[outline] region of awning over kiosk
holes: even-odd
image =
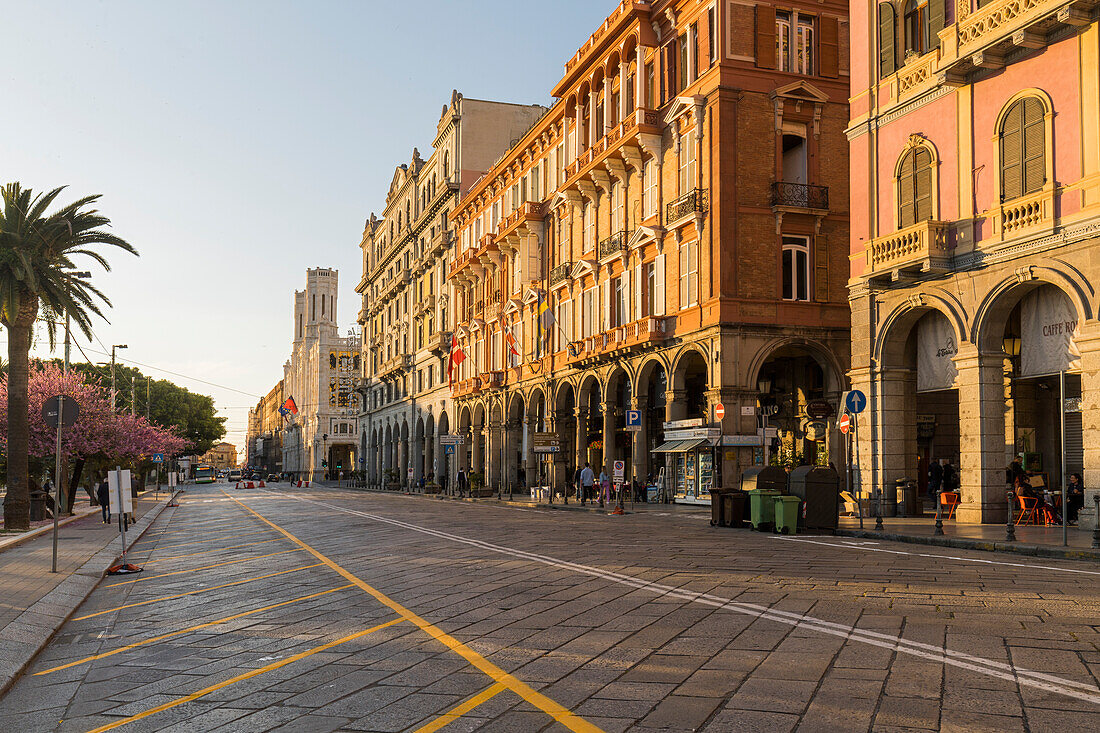
[[[688,452],[705,445],[707,446],[711,445],[711,441],[705,438],[697,438],[693,439],[668,441],[654,449],[653,453],[673,453]]]

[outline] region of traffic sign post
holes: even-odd
[[[54,488],[52,559],[52,568],[50,572],[57,573],[57,552],[59,515],[63,504],[61,468],[61,448],[62,428],[73,426],[79,414],[79,404],[72,398],[66,399],[62,394],[48,399],[43,405],[42,414],[47,425],[56,430]]]
[[[846,393],[844,399],[845,408],[850,414],[857,415],[865,410],[867,404],[867,399],[864,393],[859,390],[851,390]]]
[[[849,433],[851,425],[851,417],[846,413],[842,415],[838,423],[838,426],[841,432],[846,435]]]
[[[721,403],[717,403],[714,407],[714,416],[716,421],[720,421],[724,419],[725,415],[725,406]]]
[[[640,410],[625,410],[625,431],[636,432],[641,431],[642,427]]]

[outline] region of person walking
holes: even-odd
[[[599,478],[599,506],[604,508],[605,502],[610,503],[610,481],[605,471],[601,469],[601,472]]]
[[[1078,513],[1083,508],[1084,502],[1084,489],[1081,475],[1078,473],[1072,473],[1069,477],[1067,487],[1066,517],[1068,522],[1072,524],[1076,524],[1078,519]]]
[[[466,475],[464,469],[459,469],[456,480],[458,492],[460,498],[465,496],[467,481]]]
[[[582,506],[588,498],[592,498],[595,476],[588,462],[585,462],[583,469],[580,470],[581,500]]]
[[[110,523],[109,489],[107,480],[104,480],[98,484],[96,491],[97,502],[100,504],[103,523]]]
[[[937,496],[941,489],[943,477],[943,467],[938,459],[930,463],[928,471],[928,495],[934,499]]]
[[[584,501],[583,490],[581,481],[581,477],[583,469],[582,467],[578,466],[574,473],[572,482],[576,497],[583,505]]]

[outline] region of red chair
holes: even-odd
[[[948,510],[945,518],[949,520],[952,519],[959,502],[959,494],[956,492],[942,492],[940,495],[940,500],[943,507]]]
[[[1039,499],[1031,497],[1017,496],[1020,507],[1020,511],[1015,522],[1016,525],[1025,524],[1038,524],[1037,508]]]

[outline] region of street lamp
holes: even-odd
[[[111,404],[112,414],[116,409],[116,381],[115,374],[116,352],[117,349],[125,349],[129,346],[125,344],[120,344],[118,345],[112,345],[111,358]]]
[[[322,465],[323,471],[323,476],[327,481],[328,469],[327,440],[327,433],[323,433],[322,437],[323,443]]]

